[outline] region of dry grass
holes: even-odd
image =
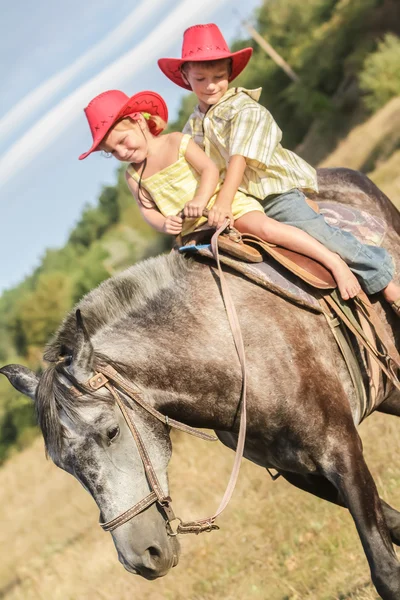
[[[362,124],[354,128],[345,139],[340,142],[334,151],[321,162],[319,166],[323,167],[338,166],[344,166],[355,169],[362,169],[364,165],[369,164],[375,158],[379,158],[379,150],[390,153],[390,148],[386,149],[386,145],[390,139],[392,148],[397,146],[400,135],[400,97],[394,98]]]
[[[367,172],[369,176],[376,184],[392,201],[400,211],[400,178],[399,174],[400,162],[400,111],[400,96],[392,100],[364,123],[354,128],[346,138],[339,143],[335,150],[320,163],[318,167],[338,167],[342,166]]]
[[[0,597],[9,600],[80,600],[116,597],[121,600],[139,597],[143,600],[325,600],[370,600],[378,598],[369,581],[369,569],[352,521],[347,512],[296,490],[283,481],[272,482],[264,470],[245,461],[233,500],[219,522],[222,529],[211,534],[183,537],[181,563],[166,578],[150,583],[129,574],[119,565],[110,535],[102,532],[97,523],[98,515],[92,500],[73,478],[63,473],[44,458],[42,444],[39,439],[31,448],[16,456],[0,470],[0,501],[3,508],[0,538],[2,557],[0,565]],[[208,515],[217,505],[230,470],[233,454],[218,444],[208,444],[182,434],[175,438],[173,458],[170,469],[172,493],[176,512],[186,518]],[[395,418],[375,414],[362,428],[366,455],[382,496],[396,506],[400,506],[400,480],[398,472],[400,439],[397,433],[399,425]]]
[[[400,210],[400,151],[397,151],[387,160],[378,164],[373,172],[369,173],[369,176],[375,183],[379,187],[391,198],[396,207]]]

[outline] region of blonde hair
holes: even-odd
[[[101,141],[98,147],[108,156],[108,151],[104,149],[104,141],[110,134],[114,130],[120,131],[124,131],[135,128],[137,124],[137,121],[128,116],[121,119],[114,124],[107,132],[104,137]],[[148,122],[154,123],[157,135],[158,135],[167,128],[167,124],[162,118],[157,115],[151,115],[148,113],[142,114],[147,124],[147,128],[152,135],[153,135],[152,131],[149,128]]]
[[[151,115],[148,113],[141,113],[147,123],[151,134],[152,133],[149,127],[149,123],[153,123],[158,134],[165,130],[168,124],[158,115]],[[128,116],[118,121],[112,128],[121,131],[132,128],[132,125],[134,125],[138,122]]]

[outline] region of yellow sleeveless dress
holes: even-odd
[[[193,199],[196,194],[200,180],[200,176],[197,172],[187,161],[185,157],[187,147],[191,137],[186,133],[182,138],[179,150],[178,160],[160,171],[146,178],[142,178],[141,185],[149,194],[159,210],[165,217],[179,214],[187,202]],[[263,213],[263,209],[260,203],[254,198],[239,191],[235,195],[232,205],[232,212],[235,220],[248,212],[257,211]],[[206,222],[206,218],[202,217],[197,219],[184,219],[182,235],[188,234],[202,224]],[[128,174],[138,183],[140,177],[133,165],[129,165],[127,169]],[[217,185],[216,191],[207,204],[207,209],[211,208],[215,201],[222,182]]]

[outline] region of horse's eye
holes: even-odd
[[[109,430],[108,429],[107,436],[109,441],[112,442],[116,439],[119,434],[119,427],[117,426],[118,427],[114,427]]]

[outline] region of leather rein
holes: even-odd
[[[109,365],[105,364],[97,365],[96,373],[82,386],[90,393],[104,387],[111,393],[122,414],[129,429],[136,443],[143,465],[151,492],[129,509],[107,522],[99,522],[104,531],[112,531],[133,518],[156,502],[165,517],[167,532],[171,537],[181,533],[199,533],[220,528],[215,524],[215,520],[226,507],[230,500],[236,484],[243,455],[246,432],[246,395],[247,379],[244,346],[237,314],[221,268],[218,251],[218,236],[230,225],[228,220],[215,232],[211,240],[211,247],[217,266],[220,281],[222,298],[225,306],[242,372],[242,379],[240,423],[235,459],[228,484],[219,506],[212,516],[206,518],[184,523],[180,518],[175,516],[171,504],[171,497],[165,494],[159,482],[147,450],[137,427],[131,418],[120,393],[121,391],[155,418],[164,423],[166,427],[173,427],[202,439],[214,442],[217,438],[164,415],[143,400],[137,388]],[[83,395],[75,387],[69,389],[76,395]]]

